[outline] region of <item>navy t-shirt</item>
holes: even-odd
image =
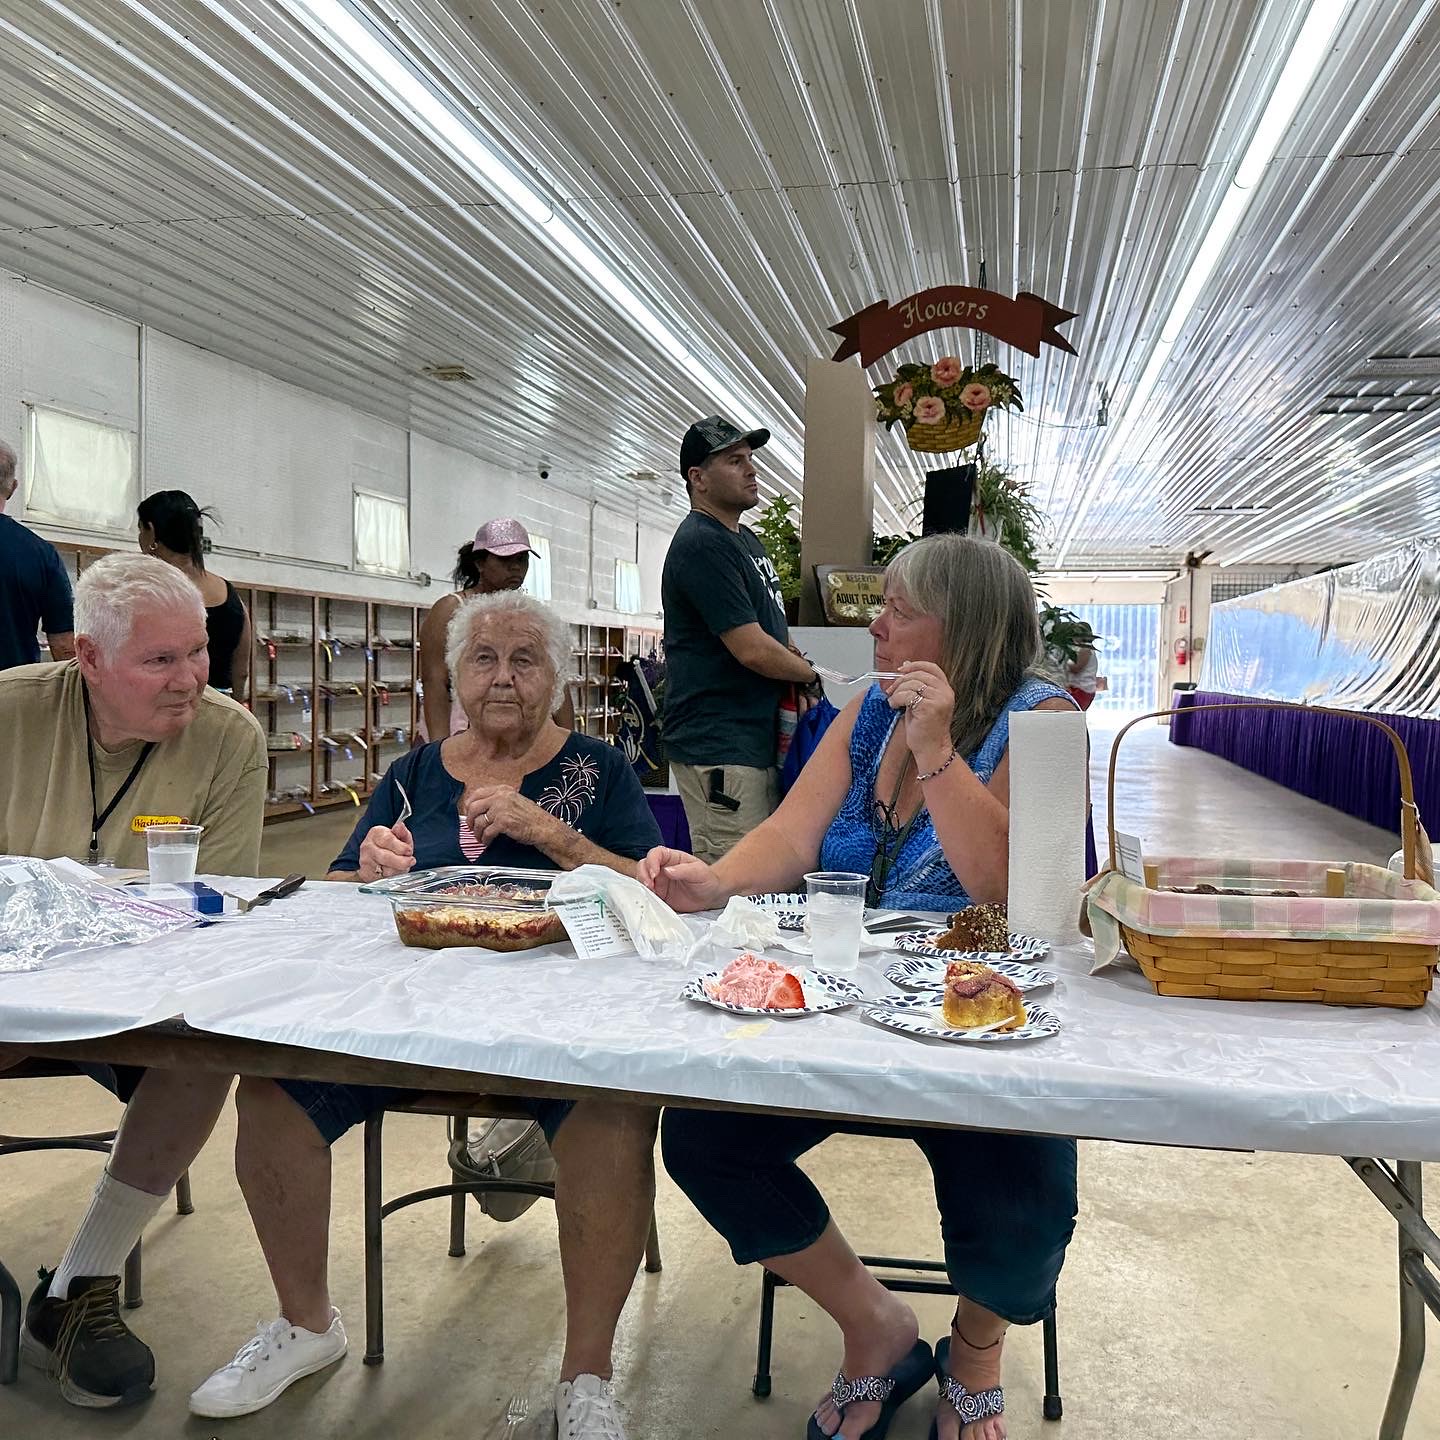
[[[662,576],[666,672],[662,735],[666,752],[673,761],[686,764],[767,768],[776,764],[778,706],[787,682],[769,679],[740,664],[718,638],[723,632],[754,622],[781,645],[789,642],[777,572],[758,538],[743,524],[736,533],[704,512],[693,511],[678,527],[667,553]]]
[[[42,624],[47,636],[73,632],[73,603],[70,581],[55,546],[0,512],[0,670],[39,662],[41,656],[37,633]]]
[[[404,805],[395,781],[403,785],[414,811],[406,823],[414,841],[416,870],[472,863],[538,869],[557,869],[555,863],[538,849],[501,835],[481,849],[458,812],[466,786],[443,765],[440,741],[407,752],[389,767],[346,845],[330,869],[358,872],[360,844],[373,825],[393,826]],[[553,760],[524,776],[519,792],[598,846],[629,859],[640,859],[663,840],[638,779],[620,751],[596,739],[571,733]]]

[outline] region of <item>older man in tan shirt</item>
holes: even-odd
[[[145,826],[162,819],[204,825],[198,868],[212,874],[256,873],[267,784],[267,751],[262,727],[243,707],[209,689],[206,617],[200,592],[181,572],[145,555],[111,555],[85,569],[75,593],[75,661],[13,668],[0,678],[0,853],[73,858],[140,868],[146,864]],[[87,1213],[55,1273],[44,1271],[27,1308],[21,1351],[30,1361],[57,1371],[62,1395],[76,1405],[100,1408],[139,1402],[154,1386],[154,1360],[148,1348],[123,1325],[118,1305],[119,1277],[126,1255],[209,1136],[229,1089],[229,1076],[106,1067],[100,1078],[128,1102],[125,1117]]]

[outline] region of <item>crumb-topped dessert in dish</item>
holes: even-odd
[[[1010,978],[979,962],[953,960],[947,967],[944,983],[942,1013],[946,1024],[957,1029],[968,1029],[993,1025],[1000,1021],[1009,1021],[998,1028],[1009,1030],[1025,1024],[1027,1018],[1020,990]]]
[[[426,892],[425,903],[396,904],[394,912],[397,929],[403,944],[425,948],[480,947],[495,951],[518,951],[564,940],[567,935],[559,918],[552,910],[532,908],[546,898],[544,890],[518,885],[458,881]],[[507,908],[507,903],[531,908]]]
[[[706,982],[706,990],[713,998],[732,1004],[762,1009],[803,1009],[806,1002],[800,980],[790,971],[775,961],[746,953],[736,958],[714,979]]]
[[[998,904],[971,905],[951,915],[949,930],[933,938],[930,943],[937,949],[993,953],[1009,952],[1010,946],[1006,906]]]

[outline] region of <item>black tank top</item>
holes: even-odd
[[[206,620],[208,636],[210,665],[209,684],[214,688],[227,690],[232,688],[235,655],[243,632],[245,617],[244,605],[232,584],[226,580],[226,599],[219,605],[206,607]]]

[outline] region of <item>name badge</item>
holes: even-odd
[[[158,825],[178,825],[187,823],[184,817],[175,816],[136,815],[132,819],[130,825],[132,833],[139,834],[144,833],[148,828]]]

